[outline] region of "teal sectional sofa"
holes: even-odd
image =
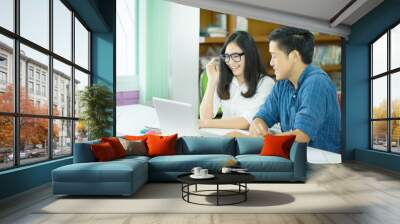
[[[199,166],[208,169],[212,172],[219,172],[228,160],[235,159],[242,168],[247,168],[250,173],[254,175],[257,182],[305,182],[307,165],[306,150],[306,144],[295,142],[292,146],[289,159],[273,156],[258,156],[263,144],[263,138],[200,137],[178,137],[177,144],[177,155],[151,157],[141,156],[128,156],[121,159],[105,162],[96,162],[89,145],[100,142],[96,141],[75,144],[74,163],[52,170],[52,185],[54,194],[81,195],[132,195],[142,186],[148,182],[176,181],[178,175],[189,172],[194,167]]]

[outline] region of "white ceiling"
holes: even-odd
[[[187,5],[220,12],[232,14],[288,26],[293,26],[307,29],[314,31],[346,37],[350,34],[350,26],[378,5],[384,0],[356,0],[352,2],[352,0],[169,0],[171,1]],[[353,3],[337,17],[334,16],[337,14],[351,2]]]
[[[302,1],[296,0],[249,0],[226,0],[224,1],[244,4],[267,9],[272,9],[293,14],[327,20],[328,21],[338,12],[352,0],[300,0]]]

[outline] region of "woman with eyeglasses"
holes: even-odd
[[[199,128],[216,128],[239,129],[248,130],[254,116],[260,107],[265,101],[272,89],[275,81],[270,77],[264,74],[265,71],[255,42],[248,32],[240,31],[236,31],[229,36],[222,47],[220,57],[212,59],[206,66],[206,70],[208,77],[207,86],[200,107],[200,113]],[[223,114],[221,119],[214,119],[218,111],[220,106]]]

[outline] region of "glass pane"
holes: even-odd
[[[36,1],[28,0],[20,0],[20,32],[22,36],[39,45],[43,47],[48,48],[49,44],[49,0],[34,0]]]
[[[116,2],[116,57],[116,102],[116,114],[122,114],[128,108],[127,105],[131,105],[139,103],[139,90],[138,86],[139,80],[137,74],[137,59],[136,57],[138,36],[136,32],[137,25],[137,18],[138,12],[136,8],[136,1],[126,0],[120,0]],[[118,134],[127,133],[125,129],[127,121],[121,118],[116,120],[116,129]]]
[[[372,124],[372,130],[373,136],[372,134],[373,144],[373,149],[384,151],[387,151],[387,121],[373,121]]]
[[[373,100],[372,98],[373,104],[373,118],[387,118],[387,77],[385,76],[373,80]]]
[[[89,75],[80,71],[80,70],[75,69],[75,117],[80,117],[81,112],[80,101],[80,95],[83,90],[89,85]]]
[[[0,10],[1,8],[0,17],[0,26],[7,29],[11,31],[14,31],[13,24],[14,11],[13,0],[1,0],[0,3]]]
[[[71,71],[72,73],[71,67],[59,61],[54,59],[53,62],[53,115],[67,117],[72,117],[72,78]]]
[[[3,169],[7,168],[12,167],[14,163],[13,144],[13,128],[14,130],[13,122],[13,118],[9,116],[0,116],[0,166],[0,170]]]
[[[72,60],[71,56],[72,46],[71,40],[72,36],[72,24],[71,20],[72,16],[72,12],[59,0],[53,0],[53,18],[54,16],[53,25],[53,51],[69,60]]]
[[[391,75],[391,116],[394,117],[400,118],[400,88],[399,90],[400,82],[400,72],[396,73]]]
[[[20,95],[20,107],[21,113],[30,114],[48,115],[49,98],[48,87],[49,83],[48,78],[48,64],[49,58],[48,56],[21,44],[21,48],[20,71],[20,80],[21,84]]]
[[[400,24],[391,30],[391,69],[394,69],[400,67]]]
[[[83,142],[88,140],[88,131],[87,127],[86,122],[82,120],[79,120],[75,122],[75,143],[79,142]]]
[[[0,35],[0,112],[14,112],[14,88],[13,57],[13,40],[2,35]]]
[[[372,60],[373,74],[374,76],[378,74],[380,74],[387,71],[387,34],[385,34],[374,43],[373,44]]]
[[[72,154],[72,121],[70,120],[54,120],[53,123],[53,157],[58,157]]]
[[[392,140],[391,147],[391,151],[393,152],[400,153],[400,120],[393,120],[395,121],[391,121],[391,142]]]
[[[76,17],[75,20],[75,63],[86,69],[89,69],[89,33],[86,29]]]
[[[48,159],[49,158],[48,147],[48,119],[23,117],[20,120],[20,164],[25,164],[32,163]]]

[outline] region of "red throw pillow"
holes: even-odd
[[[126,155],[126,151],[123,146],[120,142],[118,138],[114,137],[103,137],[101,140],[101,142],[106,142],[110,143],[110,144],[114,150],[117,157],[118,158],[125,157]]]
[[[176,150],[177,134],[175,134],[170,136],[166,136],[148,135],[147,137],[148,155],[152,157],[156,156],[167,155],[174,155],[176,154]]]
[[[107,142],[103,142],[98,144],[93,144],[91,145],[91,149],[97,161],[101,161],[99,162],[105,161],[109,161],[117,158],[117,157],[113,148],[111,144]]]
[[[260,155],[265,156],[278,156],[283,157],[287,159],[290,159],[290,149],[296,137],[295,135],[278,136],[270,135],[266,135],[264,138],[264,144],[262,149],[260,153]]]

